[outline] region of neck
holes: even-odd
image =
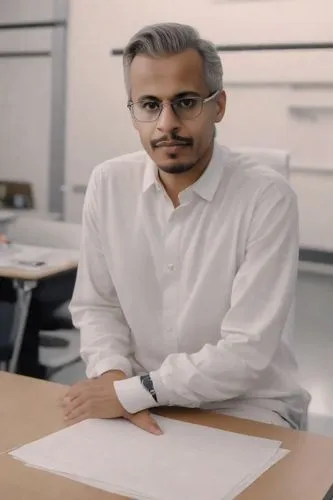
[[[214,143],[212,143],[208,148],[205,153],[203,157],[194,165],[192,169],[188,171],[181,174],[172,174],[159,170],[159,178],[172,202],[175,207],[179,206],[179,194],[187,188],[193,184],[199,179],[206,169],[211,159],[213,153]]]

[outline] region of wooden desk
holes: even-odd
[[[12,357],[9,363],[9,372],[16,372],[20,352],[27,318],[33,289],[37,286],[38,281],[62,274],[77,268],[78,258],[69,257],[63,264],[52,267],[41,267],[30,270],[24,270],[13,267],[0,267],[0,278],[8,278],[13,280],[13,284],[17,292],[17,298],[15,314],[15,319],[11,335],[11,339],[13,344],[13,352]],[[74,250],[69,250],[69,256],[74,255]]]
[[[62,498],[69,500],[114,500],[123,498],[49,473],[26,467],[3,452],[42,437],[63,428],[61,411],[57,404],[58,399],[64,395],[67,390],[65,386],[2,372],[0,372],[0,392],[1,396],[0,409],[0,486],[1,498],[8,500],[58,500]],[[333,481],[333,439],[273,426],[196,410],[164,409],[158,412],[163,415],[181,420],[251,435],[281,440],[284,447],[292,451],[240,495],[239,500],[323,500]]]

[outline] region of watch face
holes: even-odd
[[[143,386],[150,394],[157,403],[156,391],[155,391],[153,383],[149,374],[148,374],[140,377],[140,380]]]

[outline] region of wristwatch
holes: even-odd
[[[140,376],[140,381],[143,386],[151,395],[157,404],[158,402],[156,392],[151,378],[150,375],[151,374],[148,374]]]

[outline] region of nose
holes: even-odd
[[[160,132],[167,133],[175,130],[180,128],[180,121],[178,117],[174,111],[170,103],[164,103],[162,110],[157,122],[157,128]]]

